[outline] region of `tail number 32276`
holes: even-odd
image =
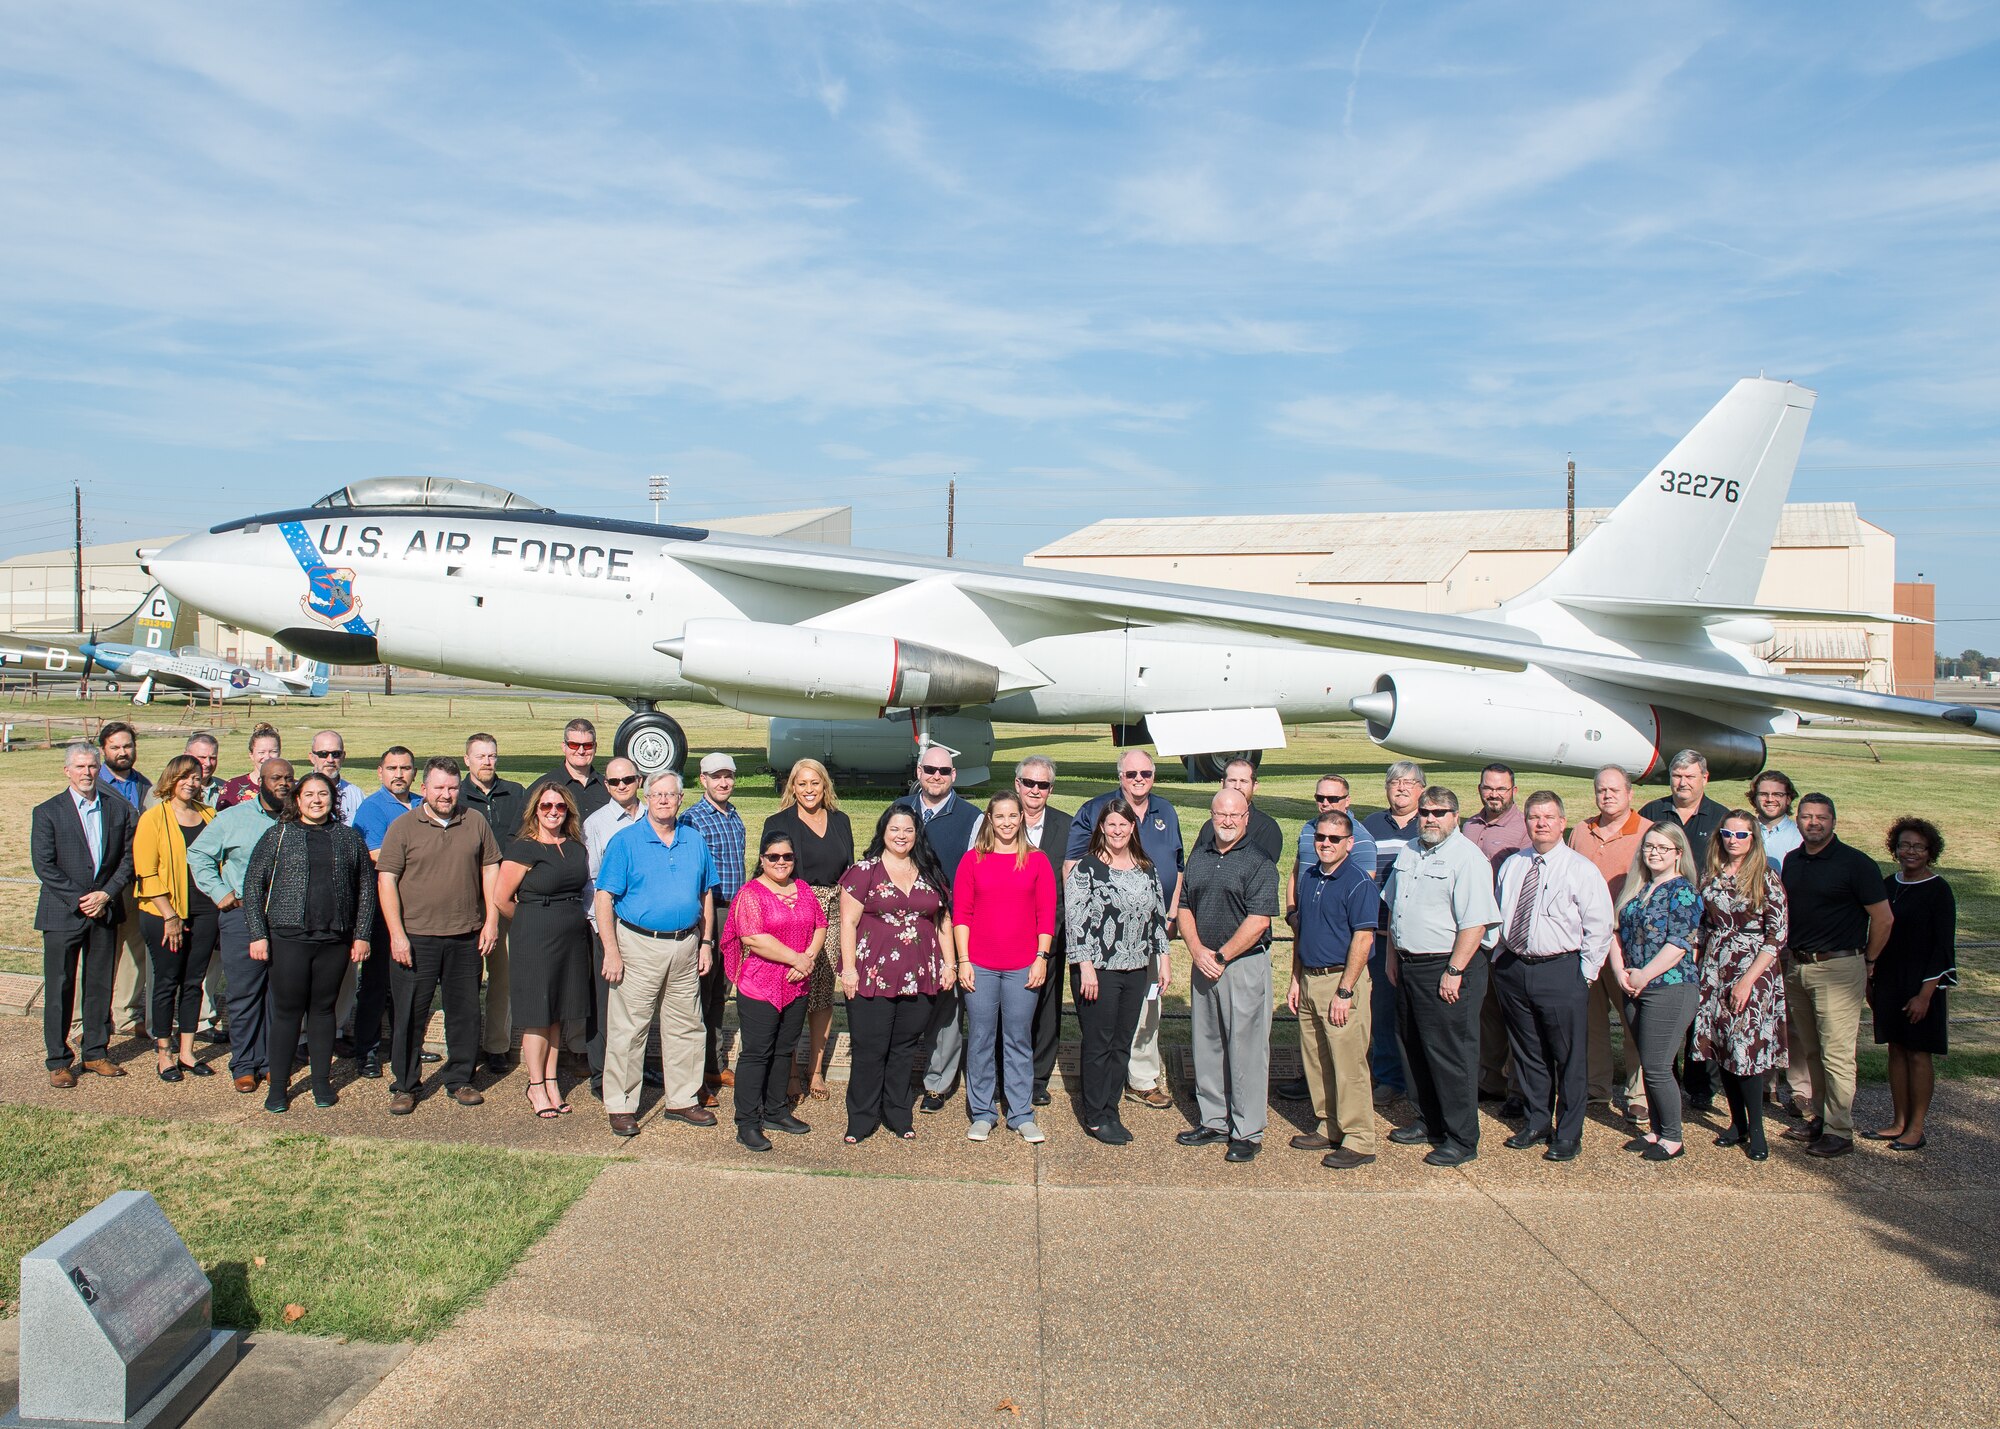
[[[1732,479],[1713,478],[1705,475],[1662,470],[1659,490],[1671,493],[1688,495],[1701,499],[1717,499],[1734,504],[1739,500],[1740,490],[1739,481]]]

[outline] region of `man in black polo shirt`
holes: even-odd
[[[1710,774],[1704,755],[1686,748],[1674,755],[1669,765],[1670,795],[1649,801],[1640,811],[1641,817],[1656,823],[1671,821],[1680,827],[1688,840],[1698,874],[1706,874],[1710,840],[1728,813],[1725,806],[1705,796]],[[1684,1049],[1681,1078],[1688,1110],[1698,1112],[1714,1109],[1714,1090],[1710,1067],[1694,1056],[1693,1030],[1690,1026]]]
[[[1255,768],[1247,759],[1230,760],[1224,771],[1222,787],[1243,794],[1248,810],[1244,840],[1280,867],[1285,861],[1285,836],[1277,820],[1267,813],[1256,808],[1254,802],[1257,784]],[[1197,851],[1214,844],[1215,837],[1213,820],[1205,823],[1197,835],[1194,846]]]
[[[1196,1092],[1201,1125],[1179,1134],[1180,1145],[1197,1146],[1227,1140],[1229,1162],[1246,1162],[1258,1155],[1267,1120],[1269,1041],[1272,995],[1268,954],[1272,921],[1282,914],[1276,865],[1245,838],[1249,804],[1242,794],[1225,788],[1210,803],[1215,843],[1189,856],[1177,926],[1191,958],[1190,996]]]
[[[484,732],[469,736],[466,745],[467,776],[460,786],[460,802],[469,812],[483,815],[503,853],[519,834],[526,806],[523,786],[497,774],[499,756],[496,737]],[[499,941],[483,964],[484,973],[481,997],[482,1055],[487,1072],[504,1076],[509,1069],[513,1027],[511,1014],[508,945],[508,920],[502,919]]]
[[[610,802],[610,794],[594,764],[597,743],[594,726],[589,719],[577,718],[568,722],[564,729],[562,763],[539,779],[531,788],[527,801],[532,805],[534,792],[551,783],[566,787],[578,804],[580,818],[586,819]]]
[[[1830,797],[1813,792],[1800,801],[1796,816],[1803,842],[1785,858],[1781,876],[1786,890],[1790,934],[1785,960],[1787,1000],[1800,1045],[1793,1049],[1810,1070],[1813,1087],[1811,1114],[1806,1124],[1785,1131],[1784,1138],[1807,1142],[1808,1154],[1828,1159],[1851,1152],[1859,1025],[1872,968],[1888,938],[1892,921],[1881,872],[1871,857],[1835,837],[1836,812]]]

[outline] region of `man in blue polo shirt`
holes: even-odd
[[[350,964],[339,994],[337,1014],[344,1022],[351,1009],[352,1021],[347,1052],[356,1059],[360,1076],[377,1079],[383,1074],[379,1054],[383,1016],[389,1004],[391,963],[389,933],[378,901],[367,960],[357,970]],[[378,859],[383,839],[391,823],[423,802],[411,791],[415,770],[413,753],[404,746],[391,746],[378,761],[379,788],[358,804],[351,825],[363,836],[372,858]],[[422,1052],[422,1061],[436,1061],[436,1054]]]
[[[1369,1065],[1371,1022],[1369,958],[1372,951],[1380,901],[1371,866],[1352,856],[1354,826],[1349,814],[1329,808],[1312,825],[1316,861],[1299,867],[1296,890],[1297,943],[1286,1005],[1299,1017],[1302,1059],[1317,1124],[1316,1132],[1292,1137],[1294,1149],[1328,1151],[1321,1164],[1332,1169],[1352,1169],[1375,1160],[1375,1131]]]
[[[608,844],[595,881],[596,923],[604,953],[603,978],[609,986],[604,1061],[604,1102],[613,1134],[625,1138],[636,1134],[646,1035],[656,1014],[660,1020],[664,1085],[662,1114],[703,1128],[717,1124],[714,1114],[701,1106],[704,1025],[699,1004],[700,979],[717,956],[709,932],[719,877],[713,857],[698,830],[678,824],[683,789],[678,773],[664,770],[648,782],[647,815],[615,835]]]

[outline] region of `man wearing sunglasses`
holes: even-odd
[[[1163,798],[1153,798],[1156,774],[1153,759],[1142,749],[1129,749],[1117,761],[1118,786],[1086,802],[1073,817],[1062,873],[1064,877],[1083,859],[1104,805],[1124,798],[1139,819],[1137,838],[1160,879],[1170,928],[1177,926],[1185,858],[1177,810]],[[1126,1098],[1157,1110],[1171,1109],[1175,1103],[1164,1085],[1164,1067],[1159,1048],[1160,996],[1171,984],[1171,964],[1163,956],[1153,970],[1156,990],[1148,994],[1131,1050]]]
[[[1372,1006],[1369,969],[1380,902],[1371,860],[1355,852],[1354,822],[1344,810],[1325,807],[1308,828],[1315,854],[1296,871],[1293,919],[1297,938],[1286,1007],[1300,1018],[1301,1054],[1317,1128],[1290,1138],[1293,1149],[1325,1151],[1321,1165],[1336,1170],[1352,1169],[1375,1161],[1375,1123],[1369,1072]]]
[[[516,839],[526,813],[526,792],[522,785],[497,775],[499,752],[496,737],[482,731],[469,737],[465,746],[467,775],[460,787],[460,804],[483,816],[503,851]],[[481,995],[481,1052],[487,1072],[503,1077],[509,1069],[513,1030],[508,948],[509,920],[502,918],[497,943],[484,962]]]
[[[1491,866],[1484,854],[1458,831],[1458,799],[1452,790],[1433,785],[1422,791],[1417,802],[1418,834],[1398,855],[1383,892],[1390,916],[1387,974],[1398,985],[1400,1030],[1413,1094],[1422,1120],[1389,1134],[1396,1144],[1430,1143],[1426,1164],[1451,1168],[1476,1158],[1479,1135],[1478,1096],[1480,1014],[1490,977],[1485,947],[1491,943],[1500,919]]]
[[[530,798],[543,786],[553,782],[567,788],[577,802],[580,817],[586,820],[606,805],[611,796],[594,763],[597,746],[595,727],[589,719],[577,718],[568,722],[563,733],[563,756],[560,764],[535,782],[530,791]]]
[[[917,789],[896,802],[916,813],[921,837],[936,855],[950,894],[949,884],[970,844],[980,816],[978,809],[955,792],[956,769],[952,752],[938,745],[921,746],[917,763]],[[955,988],[938,993],[926,1037],[928,1051],[921,1110],[930,1114],[942,1109],[961,1069],[963,1048],[960,995]]]
[[[1295,860],[1286,888],[1287,921],[1297,935],[1300,929],[1299,892],[1303,875],[1320,863],[1317,847],[1319,817],[1335,811],[1350,818],[1349,845],[1343,848],[1341,865],[1361,874],[1372,887],[1376,880],[1377,846],[1360,821],[1352,818],[1349,782],[1341,775],[1328,773],[1317,781],[1314,797],[1316,814],[1304,822],[1298,837]],[[1304,1076],[1273,1084],[1274,1095],[1287,1100],[1314,1100],[1308,1078]],[[1377,1026],[1373,1007],[1368,1020],[1371,1027]],[[1369,979],[1372,996],[1376,979]],[[1393,1019],[1393,1008],[1385,1015]]]
[[[339,731],[329,729],[316,732],[311,739],[309,750],[313,769],[333,782],[336,793],[335,814],[341,822],[352,826],[361,804],[366,796],[358,786],[344,777],[344,740]]]
[[[704,756],[698,770],[703,793],[680,815],[681,824],[695,830],[706,843],[720,880],[716,888],[709,937],[718,948],[729,907],[746,881],[747,829],[732,799],[738,773],[732,755],[717,750]],[[718,1103],[718,1088],[735,1083],[721,1063],[718,1040],[730,987],[720,957],[715,957],[701,980],[700,1004],[704,1026],[704,1078],[700,1096],[704,1107]]]

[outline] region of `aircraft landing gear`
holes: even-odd
[[[654,774],[670,770],[680,773],[688,752],[688,742],[682,727],[672,718],[655,710],[649,702],[634,702],[636,711],[621,723],[614,738],[613,755],[633,760],[643,780],[649,780]]]
[[[1220,782],[1228,764],[1239,759],[1247,760],[1254,770],[1260,766],[1263,750],[1247,750],[1243,751],[1209,753],[1184,756],[1183,760],[1188,782]]]

